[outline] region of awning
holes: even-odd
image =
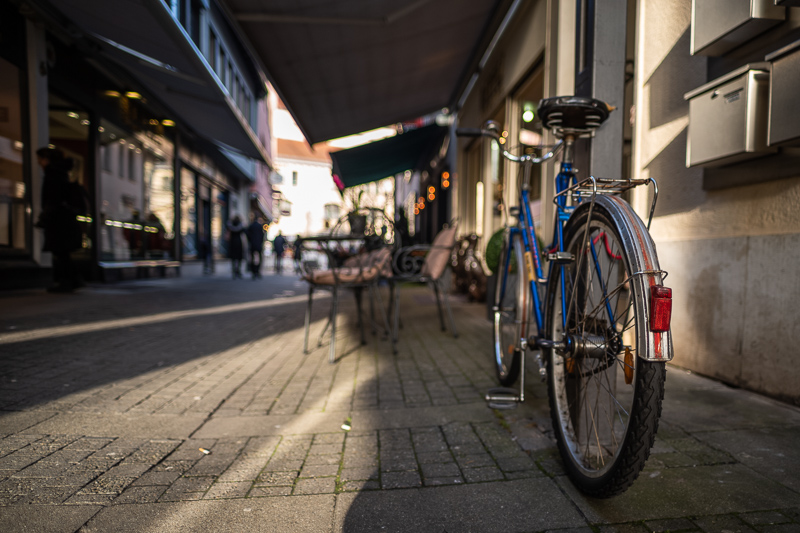
[[[268,162],[269,157],[255,133],[219,83],[182,27],[172,16],[163,0],[143,0],[135,2],[118,2],[106,0],[59,0],[51,4],[84,32],[96,40],[105,56],[123,66],[145,87],[175,113],[174,120],[187,126],[196,133],[248,157]],[[37,3],[47,6],[47,2],[41,1]]]
[[[346,188],[363,184],[389,177],[408,170],[417,170],[425,168],[436,155],[440,148],[449,128],[436,125],[431,125],[406,132],[406,133],[353,148],[330,153],[333,165],[333,173],[338,176]]]
[[[280,96],[311,144],[413,119],[454,105],[481,66],[485,52],[496,42],[498,30],[507,24],[506,15],[513,14],[512,6],[520,6],[520,0],[420,0],[401,2],[394,0],[342,0],[321,2],[317,0],[223,0],[229,9],[228,15],[250,42],[253,54],[259,58]]]

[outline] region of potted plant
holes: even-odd
[[[353,190],[350,195],[350,201],[352,205],[352,209],[348,215],[348,220],[352,234],[356,234],[360,235],[365,233],[367,220],[367,215],[359,212],[361,205],[361,200],[364,194],[364,190],[357,191]]]

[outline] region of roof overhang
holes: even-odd
[[[255,133],[185,30],[174,18],[164,0],[145,0],[123,3],[104,0],[59,0],[51,4],[82,31],[95,41],[105,57],[121,65],[154,96],[175,113],[174,120],[213,142],[248,157],[270,163],[268,154]]]
[[[250,43],[251,53],[259,59],[282,99],[311,144],[413,119],[455,105],[476,72],[483,56],[496,42],[496,36],[520,0],[419,0],[404,2],[393,0],[338,0],[334,2],[311,0],[224,0],[231,21]]]
[[[356,186],[386,178],[408,170],[420,170],[427,167],[436,156],[442,145],[449,128],[434,124],[406,132],[406,133],[349,149],[330,153],[333,165],[333,173],[338,176],[345,188]]]

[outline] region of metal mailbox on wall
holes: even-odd
[[[691,54],[717,56],[723,54],[747,41],[785,19],[786,11],[784,7],[775,5],[774,0],[692,0],[691,38]]]
[[[683,95],[689,102],[689,118],[686,167],[699,166],[720,166],[776,152],[767,146],[769,63],[755,63],[744,66]]]
[[[775,146],[792,144],[800,145],[800,75],[800,41],[797,41],[767,56],[766,59],[771,62],[771,74],[769,107],[768,145]]]

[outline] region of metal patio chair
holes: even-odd
[[[308,342],[314,291],[327,289],[332,297],[328,320],[319,337],[317,346],[321,346],[329,327],[331,331],[329,362],[334,364],[336,359],[335,350],[336,332],[339,297],[344,290],[353,289],[356,299],[358,326],[361,333],[361,343],[366,345],[362,307],[362,298],[364,291],[368,292],[374,333],[374,301],[378,300],[378,306],[386,333],[390,335],[391,329],[378,286],[379,280],[392,275],[391,265],[394,233],[390,220],[380,210],[370,209],[364,211],[367,216],[367,228],[357,233],[353,233],[347,216],[340,218],[328,235],[299,238],[299,258],[296,264],[302,278],[309,283],[309,296],[305,318],[304,353],[309,353]],[[313,249],[314,242],[327,258],[327,265],[323,265],[318,261],[306,261],[301,258]],[[356,254],[348,254],[347,247],[356,247]]]
[[[446,225],[436,236],[432,244],[403,247],[395,252],[392,264],[393,271],[391,300],[393,304],[393,317],[392,338],[393,348],[396,354],[396,345],[399,337],[400,319],[399,285],[407,282],[426,283],[433,289],[436,299],[442,331],[446,331],[444,313],[446,309],[451,332],[456,339],[458,335],[448,297],[450,283],[450,261],[452,252],[456,242],[457,221],[453,220],[450,225]]]

